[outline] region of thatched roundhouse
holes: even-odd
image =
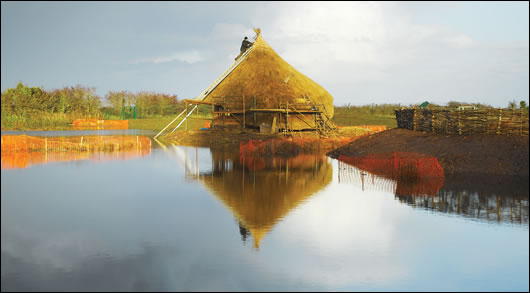
[[[321,86],[297,70],[280,57],[265,41],[257,28],[257,36],[251,51],[235,69],[205,97],[204,101],[215,104],[215,112],[225,120],[234,120],[248,128],[258,128],[265,125],[271,128],[273,132],[284,129],[291,130],[316,129],[321,128],[333,117],[333,97]]]

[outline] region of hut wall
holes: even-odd
[[[252,112],[251,109],[271,109],[272,106],[264,102],[268,99],[252,96],[247,97],[229,96],[222,97],[216,96],[210,98],[211,101],[223,106],[225,111],[234,111],[232,115],[236,117],[238,122],[242,123],[244,118],[246,127],[254,127],[259,128],[262,123],[272,126],[274,118],[276,118],[276,129],[285,129],[288,120],[288,129],[292,130],[313,129],[317,127],[314,114],[308,113],[297,113],[297,111],[312,110],[314,106],[323,112],[324,109],[322,104],[290,104],[285,103],[281,104],[273,105],[272,109],[286,109],[289,104],[289,112],[288,119],[286,113],[270,112]],[[245,115],[241,114],[244,108],[246,111]],[[288,97],[283,99],[283,101],[289,101]],[[282,100],[282,98],[277,98],[278,100]]]
[[[403,128],[418,131],[445,134],[468,135],[478,134],[495,135],[521,135],[525,136],[529,135],[529,114],[527,110],[493,109],[467,110],[455,110],[421,109],[411,108],[407,109],[394,110],[396,117],[398,128]]]

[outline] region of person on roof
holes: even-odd
[[[240,47],[241,54],[245,52],[245,51],[249,48],[254,44],[251,42],[247,40],[249,39],[245,36],[243,41],[242,42],[241,49]]]

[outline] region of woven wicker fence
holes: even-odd
[[[467,110],[449,110],[408,108],[406,109],[395,110],[396,117],[398,128],[403,128],[418,131],[445,134],[470,135],[475,134],[498,135],[516,135],[529,136],[529,114],[527,110],[493,109]]]

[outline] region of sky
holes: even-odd
[[[180,99],[195,98],[234,62],[244,36],[254,37],[253,28],[260,28],[264,39],[285,61],[322,86],[333,96],[335,105],[399,104],[410,105],[426,101],[442,105],[450,101],[488,104],[497,107],[506,107],[510,101],[529,101],[529,2],[304,2],[51,2],[1,1],[1,90],[15,87],[18,82],[48,90],[77,85],[93,87],[102,98],[109,91],[148,91],[176,95]]]

